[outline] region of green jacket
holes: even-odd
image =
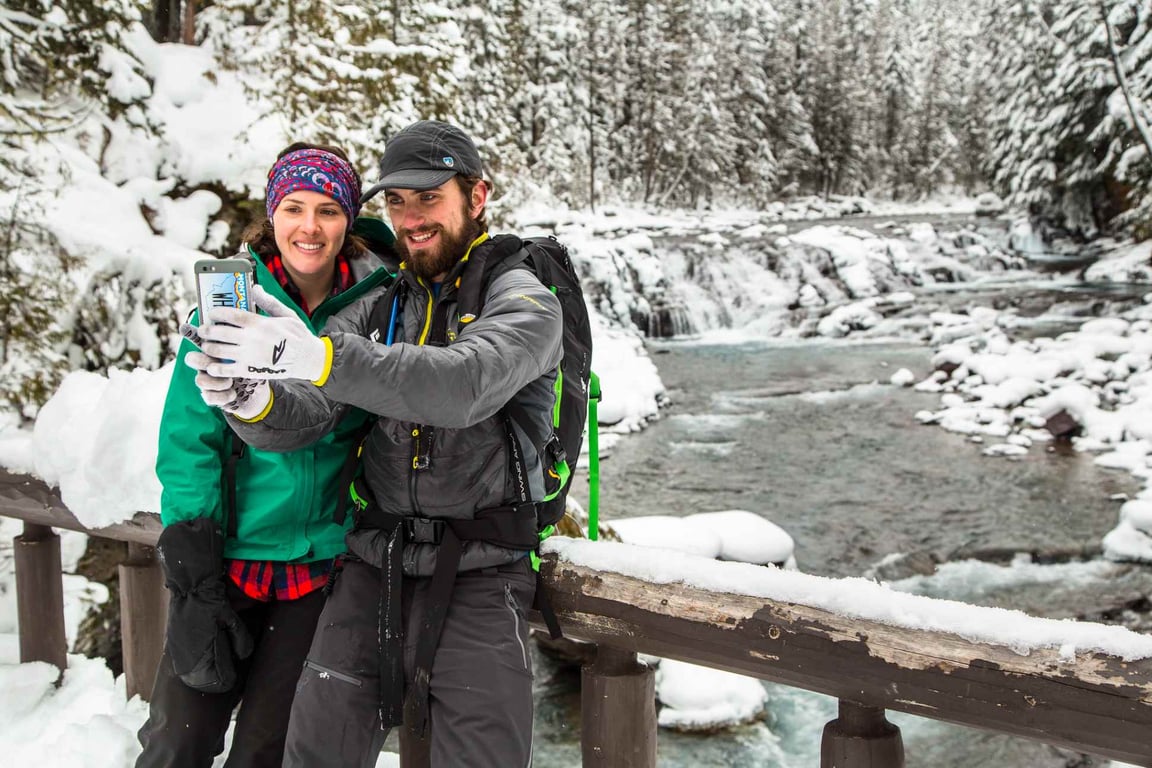
[[[333,557],[345,550],[343,536],[353,517],[350,513],[344,526],[336,525],[333,518],[339,496],[347,491],[336,487],[340,472],[349,453],[353,437],[368,417],[365,412],[353,409],[334,431],[311,445],[284,453],[246,448],[236,467],[237,536],[226,539],[225,558],[305,563]],[[180,345],[162,416],[156,471],[162,486],[161,519],[164,524],[210,515],[227,530],[222,501],[222,468],[234,438],[220,410],[204,403],[194,381],[195,371],[184,364],[184,356],[195,347],[185,339]],[[249,252],[256,265],[255,280],[286,306],[293,307],[314,332],[319,331],[333,314],[389,279],[390,273],[374,259],[368,267],[370,274],[356,274],[360,281],[350,289],[321,303],[310,320],[289,298],[259,258]],[[362,258],[353,262],[354,273],[365,271]],[[190,322],[200,323],[195,311]]]

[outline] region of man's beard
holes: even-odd
[[[464,223],[459,231],[451,232],[436,225],[410,230],[398,229],[396,247],[403,261],[406,261],[414,273],[422,279],[431,280],[451,270],[465,254],[471,244],[481,233],[480,225],[473,219],[465,217]],[[433,250],[409,250],[407,242],[407,238],[409,234],[439,230],[440,246]]]

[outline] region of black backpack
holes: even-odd
[[[535,444],[535,448],[547,465],[547,496],[537,506],[537,525],[542,539],[551,534],[555,526],[564,516],[566,499],[579,460],[589,407],[592,348],[592,337],[589,318],[580,283],[566,248],[553,237],[518,238],[508,235],[495,237],[492,246],[472,255],[459,272],[453,271],[448,278],[458,277],[457,317],[465,324],[480,316],[488,288],[494,278],[510,269],[523,268],[530,271],[556,295],[561,305],[563,322],[563,355],[556,384],[557,399],[553,414],[553,430],[547,434],[535,434],[534,422],[515,401],[508,403],[503,411]],[[385,342],[403,280],[396,280],[391,289],[378,300],[371,313],[368,326],[374,339]],[[445,344],[448,320],[445,313],[437,313],[432,319],[427,343]],[[519,455],[519,446],[511,446],[513,453]]]
[[[523,239],[522,260],[519,253],[509,258],[510,266],[525,265],[560,299],[563,320],[563,355],[556,384],[557,402],[553,412],[553,433],[544,437],[537,450],[552,462],[547,475],[555,481],[544,501],[537,505],[537,518],[543,539],[564,516],[566,500],[580,457],[589,405],[592,349],[590,322],[579,279],[573,267],[567,249],[552,236]],[[499,272],[489,266],[488,275],[482,280],[478,303],[491,280]],[[518,416],[516,403],[509,403],[509,414],[523,429],[528,420]],[[459,305],[462,318],[468,309],[464,302],[472,299],[462,292]]]

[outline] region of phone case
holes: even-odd
[[[248,261],[241,259],[199,260],[195,266],[200,317],[203,318],[207,310],[217,307],[234,307],[249,311],[254,311],[250,294],[253,278],[252,266]]]

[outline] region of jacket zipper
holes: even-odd
[[[417,496],[417,489],[419,472],[428,466],[428,456],[421,450],[421,432],[424,425],[417,425],[412,429],[413,447],[412,467],[409,477],[409,489],[411,509],[414,514],[419,514],[421,510]]]
[[[409,487],[410,503],[413,514],[419,515],[422,511],[418,501],[418,473],[428,467],[430,458],[429,453],[431,447],[430,440],[427,449],[422,451],[421,442],[421,436],[422,430],[431,430],[423,425],[415,425],[411,433],[413,440],[413,447],[412,470],[409,476]],[[417,277],[415,282],[425,290],[426,302],[423,327],[417,341],[417,345],[424,345],[430,330],[434,308],[434,295],[430,287],[425,284],[422,278]]]
[[[417,278],[417,282],[425,291],[427,297],[426,302],[424,322],[422,330],[418,338],[417,345],[424,345],[427,339],[431,326],[434,303],[433,291],[425,284],[421,278]]]
[[[520,615],[516,609],[516,604],[511,590],[511,586],[507,581],[504,585],[506,603],[513,617],[515,636],[522,652],[522,659],[525,672],[529,667],[526,647],[520,631],[521,625],[521,620]]]
[[[320,665],[310,660],[305,660],[305,666],[316,671],[321,679],[334,679],[360,687],[364,686],[362,681],[356,677],[339,672]]]

